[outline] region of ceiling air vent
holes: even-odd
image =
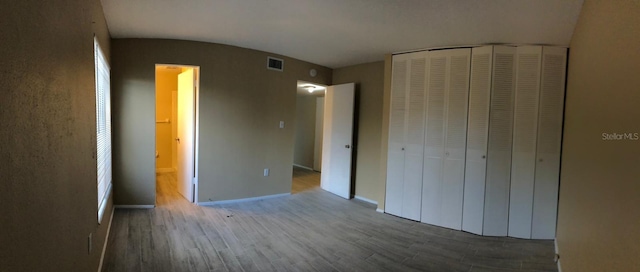
[[[283,71],[283,60],[281,59],[276,58],[272,57],[268,57],[267,60],[267,69],[271,70],[282,71]]]

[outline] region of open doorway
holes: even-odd
[[[294,148],[294,167],[292,193],[299,192],[297,186],[300,185],[300,176],[313,176],[317,180],[318,175],[313,173],[310,160],[316,162],[312,164],[317,167],[321,172],[319,176],[319,184],[322,189],[346,199],[352,198],[354,194],[353,158],[355,147],[354,142],[355,84],[350,83],[328,86],[324,86],[298,81],[298,95],[296,109],[296,130]],[[322,118],[321,125],[310,116],[318,118],[320,114]],[[321,107],[316,106],[318,99],[323,94]],[[313,153],[309,152],[311,143],[314,145]],[[311,101],[305,100],[305,96],[311,96]],[[308,190],[316,188],[315,182],[313,188],[303,187]],[[323,129],[311,129],[317,125]],[[322,114],[317,110],[322,108]],[[315,123],[312,127],[309,123]],[[317,100],[315,105],[313,99]],[[321,143],[320,147],[316,143]]]
[[[177,201],[197,202],[197,174],[198,114],[199,67],[193,66],[157,64],[155,68],[156,78],[156,175],[157,205]]]
[[[322,156],[324,101],[324,97],[326,86],[302,81],[298,81],[297,86],[294,151],[292,193],[298,193],[314,189],[320,187],[320,173],[322,170]]]

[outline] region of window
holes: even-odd
[[[111,190],[112,176],[111,133],[111,119],[110,96],[110,70],[103,53],[96,39],[94,38],[95,77],[96,83],[96,116],[97,138],[97,164],[98,222],[101,223],[109,196]]]

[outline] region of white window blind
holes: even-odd
[[[96,39],[94,39],[95,76],[96,84],[96,116],[97,138],[97,171],[98,213],[98,222],[100,223],[104,214],[112,183],[112,165],[111,142],[111,119],[110,96],[110,70],[103,53]]]

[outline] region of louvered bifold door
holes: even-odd
[[[514,118],[513,144],[511,177],[509,221],[508,236],[523,238],[531,238],[531,230],[533,207],[534,186],[538,119],[538,111],[540,84],[540,74],[542,54],[542,46],[523,46],[517,48],[517,67]]]
[[[491,92],[488,147],[485,192],[483,230],[483,235],[492,236],[507,236],[508,226],[511,162],[513,127],[513,113],[516,67],[515,63],[516,53],[516,47],[502,46],[494,46],[493,53],[493,74]]]
[[[469,76],[471,49],[451,49],[449,50],[430,51],[428,55],[429,61],[426,122],[422,204],[422,222],[459,230],[462,228],[463,193],[465,163]]]
[[[422,199],[421,221],[429,224],[438,225],[442,225],[442,177],[444,153],[445,121],[445,91],[448,86],[448,56],[445,51],[430,51],[427,53],[428,63],[428,78],[426,104],[424,161]]]
[[[475,47],[471,52],[471,69],[469,93],[467,144],[465,173],[462,230],[477,234],[482,235],[485,194],[485,182],[488,128],[489,122],[489,111],[492,71],[492,64],[493,46]]]
[[[406,137],[405,128],[406,102],[409,72],[409,56],[405,55],[393,56],[392,69],[392,79],[390,109],[388,150],[385,207],[385,212],[402,217],[403,196],[404,188],[404,165],[405,157],[404,153]]]
[[[404,179],[403,198],[402,217],[418,221],[420,220],[421,212],[422,184],[424,143],[424,131],[426,76],[427,61],[426,57],[427,51],[410,54],[411,58],[409,61],[409,72],[407,110],[405,128],[406,126],[406,138],[404,168]]]
[[[551,239],[555,238],[557,208],[560,167],[560,160],[565,82],[567,48],[543,47],[540,97],[538,127],[537,150],[533,206],[532,233],[532,239]]]
[[[463,199],[466,149],[469,85],[470,61],[471,49],[451,49],[450,52],[449,86],[447,94],[446,107],[446,128],[444,166],[443,164],[442,211],[443,217],[442,226],[458,230],[462,228]]]

